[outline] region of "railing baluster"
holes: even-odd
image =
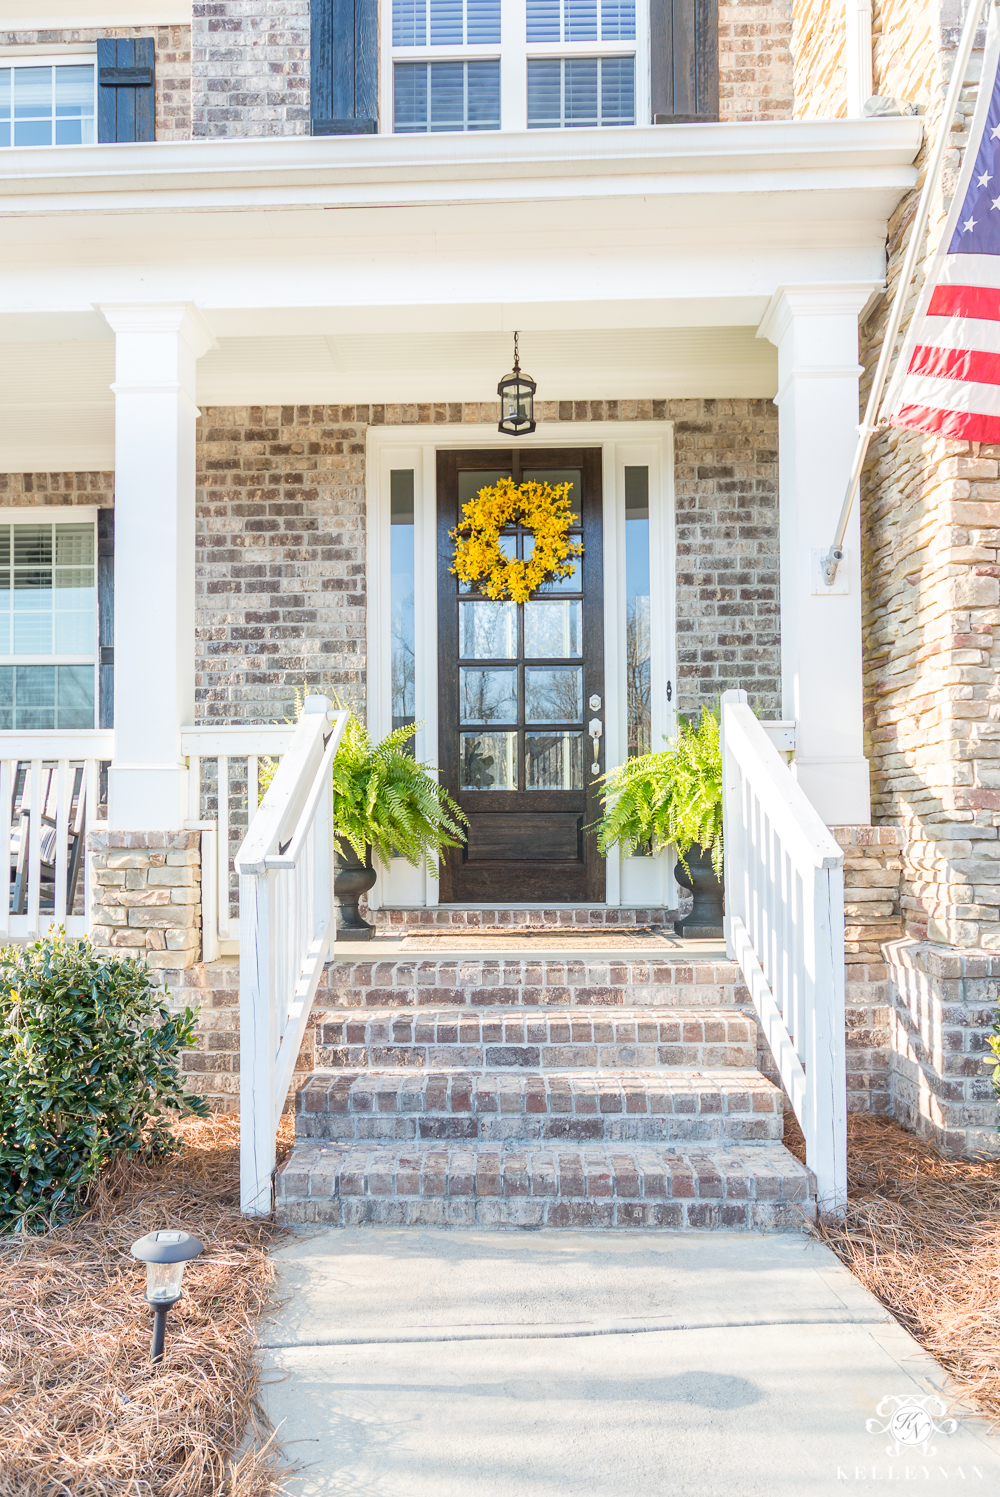
[[[27,918],[29,934],[36,939],[40,934],[41,821],[41,811],[43,802],[42,781],[43,760],[34,758],[30,763],[29,818],[27,826],[22,818],[22,831],[28,835]]]
[[[0,907],[0,937],[6,938],[10,931],[11,875],[11,835],[12,829],[11,814],[13,783],[16,777],[17,763],[8,759],[1,759],[0,764],[0,844],[5,848],[5,890]]]
[[[69,862],[69,788],[70,784],[69,761],[65,759],[58,759],[56,769],[56,842],[54,868],[55,881],[53,905],[53,923],[57,926],[64,924],[67,913],[67,902]]]
[[[844,1011],[843,855],[750,711],[745,693],[726,692],[722,701],[722,736],[727,906],[727,944],[740,963],[806,1139],[807,1161],[816,1174],[819,1199],[826,1209],[840,1210],[846,1200],[846,1081]]]

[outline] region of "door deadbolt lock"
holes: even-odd
[[[591,710],[596,712],[602,707],[602,698],[596,694],[590,696],[588,704]]]

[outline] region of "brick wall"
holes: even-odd
[[[494,404],[206,408],[199,424],[199,610],[197,686],[200,716],[221,721],[281,719],[292,712],[296,686],[339,691],[360,703],[364,695],[365,645],[364,453],[367,425],[497,421]],[[777,416],[771,401],[686,401],[538,402],[538,420],[582,421],[672,419],[676,422],[679,638],[677,700],[684,712],[715,701],[720,691],[739,684],[771,716],[780,709],[777,553]]]
[[[7,506],[37,505],[42,506],[95,505],[99,508],[111,508],[114,503],[114,472],[76,472],[72,473],[0,473],[0,504]]]
[[[155,40],[155,125],[157,140],[182,140],[191,138],[191,28],[187,26],[100,27],[36,31],[0,31],[0,47],[35,45],[52,46],[54,52],[62,45],[94,42],[99,38],[132,38],[153,36]]]
[[[747,3],[720,1],[719,17],[720,118],[726,121],[791,119],[793,108],[793,75],[790,45],[792,26],[792,0],[751,0]]]
[[[308,135],[310,131],[309,82],[310,58],[309,0],[195,0],[192,10],[193,136],[222,138]]]

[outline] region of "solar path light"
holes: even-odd
[[[130,1250],[133,1256],[146,1264],[147,1279],[145,1300],[153,1307],[154,1317],[151,1357],[152,1363],[159,1363],[163,1356],[167,1311],[181,1298],[181,1283],[186,1263],[203,1252],[204,1244],[190,1233],[179,1230],[161,1230],[150,1233],[133,1243]]]

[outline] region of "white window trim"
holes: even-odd
[[[651,631],[651,730],[654,749],[676,728],[676,624],[673,423],[659,422],[544,423],[532,439],[518,442],[524,461],[533,450],[583,446],[602,448],[605,671],[605,754],[608,767],[623,763],[627,755],[625,644],[625,466],[644,465],[649,467]],[[369,427],[366,440],[367,623],[368,663],[367,723],[376,739],[391,731],[391,542],[390,471],[411,468],[414,475],[414,574],[432,580],[427,588],[416,587],[414,600],[415,676],[415,718],[423,724],[415,739],[416,758],[436,765],[438,757],[438,676],[436,482],[438,450],[510,449],[513,440],[500,434],[494,424],[445,424],[428,429],[428,440],[417,440],[413,426]],[[607,859],[606,904],[674,905],[673,857],[622,859],[614,854]],[[439,901],[439,880],[396,859],[388,875],[381,872],[369,898],[371,906],[435,906]],[[673,701],[666,701],[667,681],[674,682]]]
[[[0,69],[16,67],[75,66],[88,62],[93,65],[94,94],[94,143],[97,143],[98,127],[98,73],[96,44],[70,44],[56,52],[47,49],[34,54],[27,48],[12,49],[0,52]],[[12,145],[8,149],[18,149]]]
[[[496,45],[428,46],[393,47],[391,0],[385,0],[385,19],[381,26],[379,134],[394,134],[393,62],[501,60],[500,101],[500,132],[527,132],[527,60],[535,58],[635,56],[635,124],[649,122],[651,105],[650,74],[649,8],[637,5],[635,40],[602,42],[526,43],[526,0],[501,0],[501,43]]]
[[[0,667],[19,666],[91,665],[94,672],[94,704],[95,730],[100,708],[100,666],[98,576],[98,506],[50,506],[37,505],[0,507],[0,525],[22,523],[73,523],[78,524],[91,523],[94,529],[94,590],[95,594],[93,652],[85,655],[0,655]],[[59,733],[67,730],[1,730],[20,734],[24,731]]]

